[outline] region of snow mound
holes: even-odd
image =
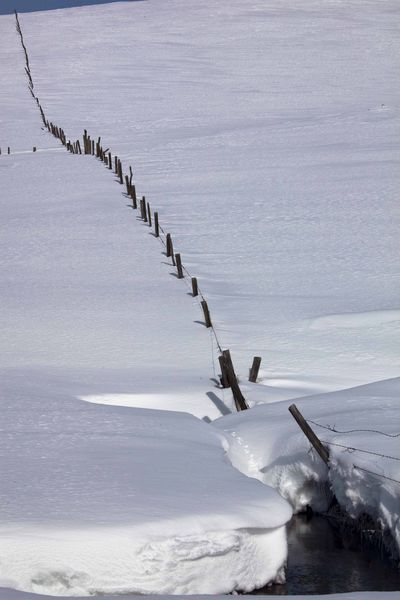
[[[248,591],[280,577],[287,553],[285,525],[292,513],[289,505],[276,491],[242,475],[227,460],[225,435],[187,413],[106,406],[79,401],[66,387],[55,384],[51,374],[38,370],[2,372],[4,387],[1,408],[2,434],[0,444],[2,467],[0,544],[0,585],[38,593],[72,596],[111,593],[225,593],[237,589]]]
[[[310,444],[288,411],[289,400],[256,406],[251,410],[221,418],[212,424],[230,435],[229,455],[234,465],[248,475],[276,488],[292,505],[297,512],[309,505],[320,512],[327,509],[334,493],[340,505],[355,519],[365,513],[381,524],[382,528],[391,534],[398,552],[400,548],[400,457],[399,449],[400,431],[400,407],[398,399],[400,392],[400,377],[347,390],[316,395],[297,399],[296,404],[322,442],[329,448],[330,456],[329,468],[310,448]]]

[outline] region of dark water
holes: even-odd
[[[325,517],[313,516],[309,521],[305,515],[296,515],[288,526],[288,535],[289,551],[288,555],[287,582],[283,585],[276,585],[258,590],[256,594],[284,595],[289,594],[322,594],[361,591],[393,591],[400,590],[400,570],[396,563],[383,556],[379,550],[361,539],[359,534],[339,532]]]

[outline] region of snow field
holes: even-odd
[[[152,0],[147,2],[23,15],[21,22],[31,59],[35,88],[49,118],[66,129],[68,137],[79,137],[85,127],[134,168],[136,185],[160,212],[186,265],[200,278],[223,346],[231,348],[244,381],[253,354],[263,355],[262,386],[244,385],[251,404],[270,403],[215,421],[217,431],[180,410],[213,420],[231,407],[230,394],[216,389],[209,333],[196,322],[202,315],[182,282],[177,282],[157,243],[126,205],[120,188],[93,158],[68,155],[50,135],[40,132],[40,116],[28,92],[12,16],[1,17],[0,55],[5,59],[7,85],[0,91],[2,143],[22,153],[0,158],[3,187],[2,277],[4,281],[2,331],[3,376],[7,382],[2,400],[5,477],[1,508],[1,585],[53,595],[125,593],[221,593],[239,589],[247,591],[281,576],[286,554],[284,526],[292,511],[271,485],[299,511],[308,504],[321,511],[327,507],[326,483],[353,517],[365,511],[389,530],[400,547],[398,462],[341,448],[337,443],[398,457],[397,439],[366,432],[343,434],[322,430],[331,452],[330,471],[315,457],[287,411],[287,399],[305,397],[297,402],[305,416],[342,429],[377,427],[387,433],[398,433],[398,380],[378,381],[398,374],[398,173],[397,164],[398,90],[394,85],[395,3],[273,2],[267,6],[254,0],[222,4]],[[333,393],[325,392],[372,381],[378,383]],[[228,464],[226,450],[234,465],[253,479],[245,479]],[[95,404],[141,406],[133,410]]]
[[[163,226],[169,229],[188,269],[200,278],[222,345],[230,349],[239,373],[246,377],[253,355],[263,356],[264,382],[285,388],[290,379],[304,381],[305,394],[349,387],[398,376],[397,343],[400,322],[371,321],[360,327],[360,314],[398,310],[399,215],[397,197],[399,182],[397,66],[395,62],[397,2],[356,1],[349,3],[311,1],[303,2],[236,0],[226,3],[186,1],[155,0],[22,15],[21,19],[30,53],[36,88],[49,119],[61,124],[72,137],[80,136],[85,128],[112,148],[125,164],[132,164],[137,188],[159,211]],[[331,315],[348,318],[347,326],[327,329],[313,326]],[[306,380],[323,383],[308,390]]]

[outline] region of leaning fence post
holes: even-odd
[[[291,404],[288,409],[297,423],[312,445],[323,461],[327,464],[329,463],[329,450],[323,445],[307,422],[302,415],[298,409],[295,404]]]
[[[175,258],[176,262],[178,277],[180,279],[184,278],[183,269],[182,267],[181,256],[178,252],[176,255],[175,253]]]
[[[246,401],[242,393],[238,384],[231,357],[229,350],[224,350],[223,353],[224,362],[226,369],[226,373],[229,385],[231,388],[235,403],[236,409],[239,411],[248,409]]]
[[[205,321],[205,323],[207,328],[212,327],[212,324],[209,310],[207,302],[204,299],[203,301],[202,299],[201,304],[203,310]]]
[[[249,381],[255,383],[257,380],[258,375],[260,366],[261,364],[261,357],[256,356],[253,358],[253,362],[249,373]]]
[[[152,225],[152,220],[150,204],[148,202],[147,204],[147,215],[148,221],[150,228]]]

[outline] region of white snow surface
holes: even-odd
[[[47,373],[2,372],[1,441],[2,466],[0,544],[0,585],[37,593],[69,596],[99,594],[144,593],[225,593],[235,589],[250,590],[278,577],[286,558],[286,534],[284,525],[291,515],[291,509],[276,491],[242,475],[230,465],[225,456],[223,436],[207,424],[186,413],[101,406],[82,402]]]
[[[390,532],[394,542],[393,550],[400,553],[400,377],[343,391],[327,393],[297,400],[296,404],[306,420],[313,421],[309,424],[330,452],[329,469],[315,452],[299,427],[288,411],[291,402],[285,401],[257,405],[250,410],[222,418],[213,423],[216,427],[230,435],[230,446],[229,455],[234,465],[248,475],[276,488],[292,505],[295,511],[302,511],[308,505],[318,511],[326,511],[334,495],[350,516],[356,518],[365,513],[381,524],[383,529]],[[256,394],[252,396],[256,403]]]
[[[400,6],[397,0],[353,0],[349,2],[323,0],[233,0],[226,2],[187,0],[150,0],[20,15],[36,89],[48,118],[63,126],[71,138],[81,136],[84,128],[120,156],[125,167],[132,165],[137,188],[160,214],[161,225],[173,235],[174,243],[189,271],[199,278],[223,347],[230,348],[239,373],[246,375],[254,355],[263,356],[262,383],[272,379],[283,389],[290,378],[302,380],[305,394],[335,390],[398,376],[399,298],[399,150],[398,21]],[[325,317],[343,326],[322,327]],[[2,17],[2,22],[12,26],[12,17]],[[307,381],[323,384],[307,388]]]
[[[52,595],[131,593],[222,593],[236,589],[249,590],[279,576],[286,557],[284,525],[291,515],[290,506],[263,482],[276,488],[298,511],[308,503],[323,510],[326,483],[354,517],[365,510],[390,530],[399,545],[399,485],[378,475],[400,479],[396,461],[332,446],[329,471],[313,452],[286,409],[294,397],[305,417],[341,430],[374,429],[394,434],[399,432],[399,382],[398,377],[399,291],[399,93],[396,62],[399,4],[394,0],[230,1],[150,0],[20,15],[36,90],[48,117],[75,138],[86,128],[132,168],[139,195],[145,194],[207,298],[221,345],[230,348],[243,384],[253,355],[264,357],[258,385],[242,386],[253,410],[215,420],[216,430],[189,414],[212,421],[232,410],[231,394],[215,387],[217,349],[185,280],[179,282],[160,245],[129,207],[112,175],[91,157],[70,156],[41,126],[40,116],[28,91],[23,58],[13,16],[0,16],[0,148],[2,220],[1,253],[2,300],[0,349],[2,356],[0,534],[0,585]],[[335,433],[321,429],[324,440],[398,457],[398,439],[371,432]],[[392,599],[393,594],[338,595],[342,599]],[[226,451],[233,464],[253,479],[246,478],[230,466]]]

